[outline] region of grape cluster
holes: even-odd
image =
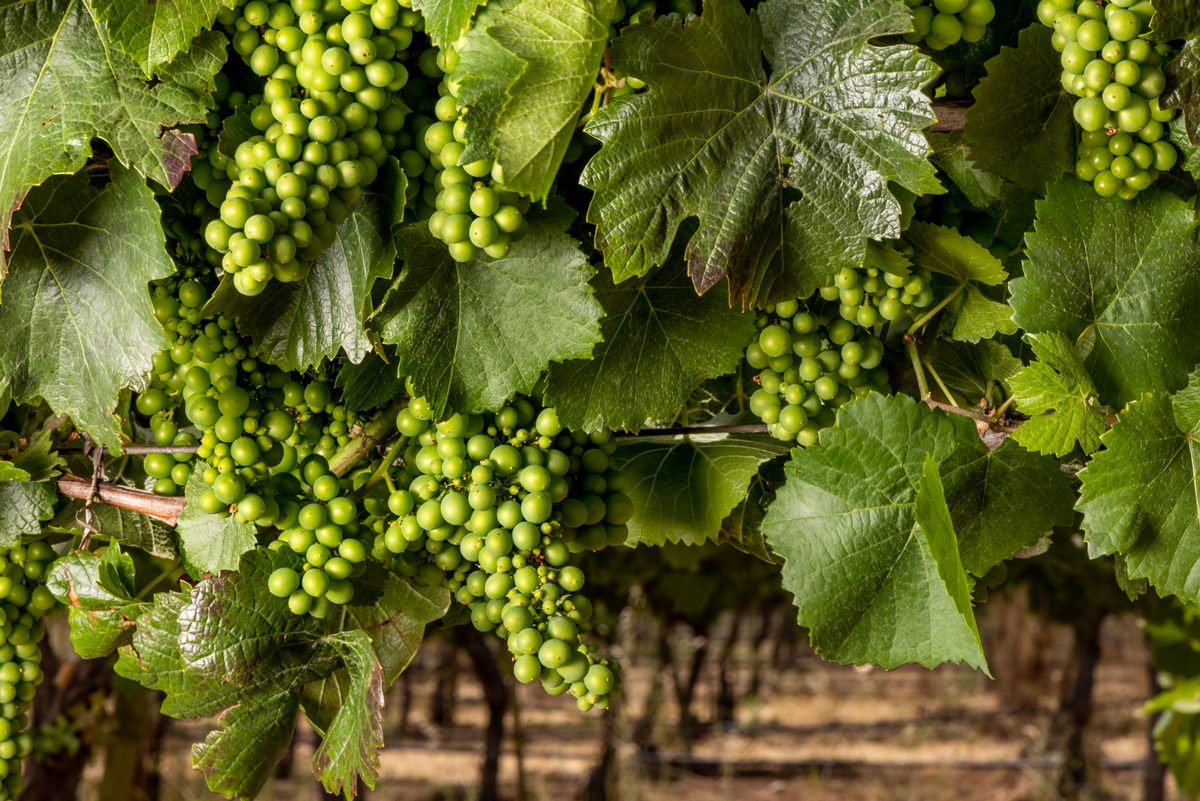
[[[606,435],[571,434],[563,430],[553,409],[539,409],[523,398],[491,415],[455,415],[435,425],[424,400],[417,398],[398,414],[397,429],[411,439],[403,456],[406,481],[389,495],[387,505],[394,518],[378,541],[379,549],[395,555],[401,571],[432,583],[447,584],[470,610],[472,624],[481,631],[493,631],[505,638],[514,659],[514,676],[524,684],[539,680],[551,695],[571,691],[581,708],[604,707],[617,679],[611,665],[595,656],[583,640],[591,615],[591,603],[581,593],[585,573],[570,563],[575,553],[625,541],[633,503],[621,490],[622,476],[613,469],[610,456],[616,442]]]
[[[996,11],[992,0],[905,0],[912,10],[914,21],[914,30],[904,35],[905,40],[912,43],[922,42],[932,50],[941,51],[960,42],[974,43],[980,41],[986,33],[987,26],[995,17]]]
[[[260,293],[270,280],[295,281],[305,276],[308,264],[333,241],[335,226],[348,216],[366,186],[373,182],[404,123],[406,110],[396,94],[409,79],[403,59],[423,18],[395,0],[293,0],[289,3],[250,0],[234,9],[223,9],[217,17],[231,36],[232,46],[255,75],[265,79],[260,92],[246,97],[255,134],[238,145],[232,159],[211,147],[195,182],[211,201],[219,200],[219,217],[210,221],[203,232],[208,245],[221,255],[221,268],[234,276],[234,286],[246,296]]]
[[[931,274],[923,266],[907,272],[890,272],[874,266],[867,266],[861,269],[846,266],[830,277],[819,293],[823,300],[838,304],[839,313],[842,319],[865,330],[884,323],[892,323],[911,316],[914,311],[928,307],[932,302]]]
[[[36,541],[24,546],[0,549],[0,801],[16,798],[22,789],[21,760],[32,752],[33,736],[28,730],[28,713],[37,689],[43,679],[39,643],[46,633],[39,619],[55,605],[55,600],[43,583],[46,568],[56,555],[45,541]]]
[[[457,67],[459,55],[453,48],[438,52],[432,62],[423,57],[422,68],[430,78],[441,77],[438,87],[438,98],[432,110],[434,117],[418,131],[417,149],[422,158],[434,172],[431,183],[434,209],[428,218],[429,231],[436,237],[446,243],[451,257],[458,262],[470,261],[485,253],[488,258],[502,258],[507,255],[512,241],[524,234],[524,214],[529,208],[528,199],[503,189],[503,175],[499,164],[488,158],[465,161],[467,120],[447,75]]]
[[[759,333],[745,351],[746,362],[759,372],[754,379],[760,386],[750,398],[750,410],[768,425],[768,432],[778,439],[809,446],[817,442],[820,429],[832,425],[838,406],[872,391],[889,392],[887,371],[880,367],[885,347],[877,336],[832,313],[816,314],[799,301],[786,301],[769,308],[758,319]]]
[[[1053,45],[1061,54],[1063,87],[1077,98],[1073,116],[1084,132],[1078,151],[1076,174],[1082,179],[1093,183],[1098,195],[1131,199],[1152,184],[1159,173],[1175,167],[1179,153],[1165,137],[1175,110],[1160,108],[1159,99],[1166,86],[1163,52],[1144,37],[1154,12],[1148,0],[1083,0],[1076,6],[1073,0],[1040,0],[1037,14],[1043,23],[1054,28]]]

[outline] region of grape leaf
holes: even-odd
[[[1020,32],[1017,48],[1005,47],[985,64],[987,75],[974,90],[974,103],[967,112],[962,141],[969,149],[972,161],[983,169],[1008,179],[1027,189],[1038,191],[1049,182],[1074,166],[1076,136],[1071,98],[1063,91],[1061,83],[1062,66],[1050,40],[1053,32],[1046,26],[1033,25]]]
[[[962,131],[950,133],[931,133],[927,135],[934,152],[933,161],[947,176],[973,206],[980,208],[987,208],[1000,199],[1003,191],[1003,181],[1000,177],[977,166],[971,159],[969,149],[963,141]]]
[[[494,157],[502,171],[504,187],[539,200],[547,197],[573,135],[584,101],[592,91],[605,49],[615,0],[520,0],[510,7],[488,16],[488,26],[481,20],[468,36],[452,80],[459,84],[458,99],[471,109],[468,115],[466,160]]]
[[[834,0],[804,3],[768,0],[749,13],[735,0],[707,0],[700,19],[670,15],[627,28],[611,48],[614,70],[646,81],[650,90],[607,105],[586,126],[604,144],[585,169],[582,182],[596,191],[588,216],[597,226],[596,242],[617,280],[644,275],[667,258],[682,220],[695,215],[700,227],[686,247],[690,275],[701,294],[728,276],[730,296],[752,306],[773,299],[807,296],[831,270],[863,263],[867,238],[897,238],[900,233],[900,205],[888,183],[922,194],[942,192],[927,158],[929,147],[920,131],[935,119],[922,88],[937,74],[934,65],[910,45],[870,45],[872,39],[911,29],[911,19],[902,4],[883,0]]]
[[[775,497],[776,487],[782,484],[784,477],[783,462],[774,461],[768,463],[751,481],[744,499],[722,523],[718,543],[731,545],[740,551],[772,564],[779,564],[782,560],[771,550],[762,530],[762,522]]]
[[[337,229],[334,241],[312,264],[307,277],[294,283],[271,282],[261,295],[249,298],[237,291],[230,280],[224,280],[205,310],[236,315],[240,332],[251,337],[260,354],[271,363],[288,370],[304,371],[343,352],[352,363],[361,362],[371,347],[362,323],[369,301],[370,291],[376,280],[391,277],[396,257],[385,203],[377,197],[367,196]]]
[[[67,607],[71,643],[82,658],[98,658],[107,655],[131,639],[135,625],[125,612],[125,608],[135,603],[131,585],[134,567],[132,558],[111,547],[102,554],[86,551],[72,552],[56,560],[47,571],[46,584],[48,590]],[[123,564],[116,570],[102,571],[101,565],[116,560]],[[115,571],[121,580],[114,582],[110,578]]]
[[[65,606],[88,610],[109,609],[126,605],[134,601],[132,581],[135,567],[131,557],[115,548],[108,548],[102,554],[91,551],[77,551],[66,554],[53,562],[47,571],[46,588]],[[119,563],[114,571],[113,561]],[[101,570],[106,565],[111,569]]]
[[[92,154],[92,139],[107,141],[120,162],[172,189],[188,170],[190,157],[198,152],[193,135],[162,130],[180,123],[204,121],[208,98],[171,80],[148,82],[131,58],[111,45],[103,25],[92,17],[88,4],[80,0],[42,0],[36,3],[9,2],[0,7],[0,28],[6,33],[0,52],[0,67],[6,79],[0,85],[0,256],[0,280],[4,280],[12,214],[29,190],[52,174],[77,172]],[[150,226],[143,223],[144,234],[150,234]]]
[[[236,7],[234,0],[188,0],[181,2],[170,0],[148,3],[137,0],[94,0],[91,7],[98,20],[106,25],[109,37],[139,64],[147,76],[188,48],[203,29],[211,27],[220,9]]]
[[[52,518],[58,495],[53,482],[0,481],[0,547],[9,548],[16,546],[24,538],[35,536],[42,531],[42,522]]]
[[[418,587],[402,576],[389,571],[383,571],[376,594],[358,596],[353,602],[341,607],[341,615],[331,615],[331,625],[336,625],[336,630],[360,629],[371,635],[372,646],[383,669],[384,681],[389,687],[415,657],[427,624],[444,617],[450,604],[450,594],[444,587],[430,586]]]
[[[15,466],[11,462],[0,460],[0,482],[12,481],[23,482],[27,482],[31,479],[29,473]]]
[[[309,650],[319,634],[315,618],[293,615],[284,600],[271,595],[266,581],[274,569],[285,566],[296,567],[295,555],[275,551],[253,550],[242,558],[238,572],[226,572],[198,583],[192,589],[189,602],[179,613],[179,650],[185,668],[244,685],[250,682],[263,661],[290,650],[299,653]]]
[[[1030,450],[1061,457],[1071,452],[1077,444],[1089,455],[1099,448],[1101,436],[1108,428],[1105,411],[1097,405],[1095,387],[1072,343],[1062,334],[1050,332],[1043,334],[1029,334],[1027,338],[1039,359],[1010,378],[1008,383],[1019,410],[1032,416],[1010,436]]]
[[[274,773],[277,764],[287,751],[292,739],[299,702],[296,694],[285,689],[270,687],[258,692],[247,692],[236,705],[228,707],[218,719],[220,727],[209,734],[204,741],[193,746],[193,765],[204,773],[209,789],[230,798],[254,798]]]
[[[958,285],[948,291],[957,296],[945,307],[955,321],[949,332],[951,338],[960,341],[975,342],[992,337],[998,333],[1009,334],[1016,332],[1009,307],[985,296],[975,284],[998,287],[1008,278],[1001,262],[979,243],[953,229],[922,222],[913,222],[905,233],[905,238],[915,250],[914,260],[931,271],[954,278]]]
[[[1152,26],[1152,35],[1155,40],[1163,41],[1179,39],[1190,39],[1200,32],[1200,9],[1190,0],[1153,0],[1155,13]]]
[[[1032,453],[1010,439],[994,450],[975,450],[976,458],[957,472],[946,476],[946,498],[957,534],[962,564],[969,574],[980,577],[1021,549],[1033,546],[1056,526],[1069,526],[1074,520],[1072,509],[1076,497],[1070,481],[1055,459]]]
[[[823,433],[821,447],[796,451],[786,469],[787,479],[763,522],[768,543],[784,559],[783,586],[794,594],[801,624],[809,629],[814,647],[824,658],[839,662],[876,663],[888,669],[912,661],[931,667],[946,661],[964,662],[980,669],[986,666],[970,605],[967,584],[938,472],[936,450],[945,453],[946,437],[921,426],[914,403],[908,405],[905,423],[882,430],[883,440],[867,439],[843,420]],[[862,402],[843,407],[847,418],[865,410]],[[919,457],[911,443],[919,437],[925,448]],[[889,469],[880,472],[881,460]]]
[[[180,557],[188,574],[196,578],[226,570],[237,570],[240,558],[257,545],[255,526],[240,522],[232,515],[224,517],[204,512],[199,505],[200,496],[209,488],[202,475],[208,464],[199,462],[189,478],[185,490],[185,504],[179,516],[176,529]]]
[[[313,755],[313,769],[328,793],[351,796],[356,792],[359,778],[370,788],[374,790],[379,773],[379,751],[384,745],[382,714],[384,703],[384,680],[383,669],[375,654],[370,637],[362,630],[342,632],[325,638],[325,642],[343,659],[346,681],[338,709],[331,722],[322,732],[322,742]]]
[[[93,506],[93,527],[100,536],[123,545],[139,549],[154,556],[170,559],[178,558],[179,554],[174,529],[141,513],[102,504]],[[83,501],[71,501],[60,509],[48,528],[63,533],[82,534],[83,530],[77,519],[83,506]]]
[[[200,94],[207,107],[215,107],[216,77],[228,59],[228,40],[225,35],[217,31],[205,31],[171,61],[156,68],[154,72],[158,79],[176,84]]]
[[[1117,423],[1102,438],[1103,447],[1079,475],[1082,485],[1078,506],[1083,515],[1083,529],[1092,555],[1122,554],[1131,579],[1147,578],[1160,594],[1175,594],[1187,603],[1200,601],[1200,575],[1193,569],[1200,557],[1200,519],[1196,509],[1195,477],[1200,469],[1200,452],[1195,440],[1200,428],[1200,383],[1194,376],[1191,383],[1172,398],[1158,392],[1146,394],[1119,414]]]
[[[1027,453],[1013,443],[993,452],[982,443],[970,419],[935,412],[905,396],[870,395],[839,409],[837,425],[822,432],[820,446],[794,451],[785,482],[762,524],[769,546],[785,560],[784,586],[795,595],[801,624],[808,627],[817,650],[834,661],[873,662],[890,667],[912,660],[928,665],[956,659],[981,667],[984,663],[958,588],[966,574],[981,576],[1020,549],[1034,543],[1053,526],[1072,520],[1070,484],[1052,460]],[[940,480],[936,488],[924,462],[932,457]],[[946,504],[952,525],[947,532],[940,509]]]
[[[86,659],[93,659],[105,657],[130,641],[134,625],[121,611],[112,609],[92,610],[70,607],[67,611],[70,643],[79,657]]]
[[[359,363],[345,362],[335,380],[335,385],[342,390],[340,400],[351,411],[361,411],[382,406],[401,396],[404,390],[404,379],[399,375],[395,363],[386,363],[378,353],[372,351]]]
[[[1082,362],[1095,383],[1101,402],[1116,409],[1147,391],[1177,389],[1186,383],[1189,372],[1200,360],[1200,339],[1193,335],[1200,323],[1200,246],[1192,236],[1194,218],[1186,201],[1166,192],[1148,192],[1129,202],[1102,199],[1085,183],[1069,177],[1051,186],[1045,199],[1038,202],[1036,230],[1027,237],[1028,260],[1022,277],[1009,282],[1016,324],[1030,333],[1060,332],[1076,342],[1094,339]]]
[[[613,459],[628,483],[627,493],[634,501],[634,516],[629,522],[629,544],[661,545],[672,542],[694,545],[715,539],[721,532],[723,522],[746,497],[751,480],[756,477],[762,464],[786,452],[786,447],[772,439],[750,436],[700,435],[694,437],[629,439],[621,443]]]
[[[320,725],[326,740],[316,753],[313,766],[329,787],[352,786],[358,772],[371,781],[382,739],[379,726],[384,682],[392,680],[411,659],[427,623],[444,614],[450,598],[444,588],[417,589],[396,575],[362,576],[355,586],[367,591],[324,621],[292,615],[282,600],[270,595],[265,582],[272,569],[296,562],[292,555],[259,549],[243,558],[239,573],[226,573],[180,592],[160,593],[132,613],[138,625],[130,644],[122,649],[116,668],[120,674],[165,693],[163,713],[180,718],[206,718],[220,713],[219,728],[193,749],[196,765],[205,772],[210,789],[230,797],[253,797],[268,778],[292,735],[292,725],[303,697],[307,714],[311,703],[328,713]]]
[[[400,247],[406,266],[373,320],[384,343],[394,344],[400,373],[410,375],[416,391],[428,398],[439,416],[446,407],[466,412],[500,407],[515,394],[529,392],[550,362],[589,355],[600,336],[601,308],[587,282],[593,272],[571,237],[545,223],[533,225],[528,235],[514,244],[508,256],[488,262],[457,263],[449,257],[444,244],[434,239],[421,224],[401,230]]]
[[[597,295],[606,312],[601,329],[603,340],[590,359],[577,359],[550,367],[544,396],[547,404],[558,407],[560,418],[568,427],[586,430],[613,429],[636,430],[650,420],[669,421],[703,380],[735,371],[755,330],[752,316],[729,308],[724,298],[713,296],[697,297],[680,260],[645,277],[613,285],[607,272],[596,277]]]
[[[1200,145],[1200,40],[1192,39],[1186,43],[1178,55],[1166,65],[1167,88],[1161,99],[1163,108],[1178,108],[1182,110],[1182,116],[1186,131],[1191,142]]]
[[[468,29],[477,9],[488,0],[413,0],[412,7],[421,12],[425,20],[425,30],[437,47],[444,49],[454,44]]]
[[[140,383],[154,353],[168,345],[161,327],[153,316],[147,282],[170,275],[175,267],[166,252],[158,205],[141,176],[113,165],[113,182],[98,194],[90,188],[87,176],[55,177],[31,193],[16,218],[9,261],[12,271],[5,283],[0,316],[0,386],[7,381],[17,402],[31,402],[40,396],[57,412],[70,415],[77,427],[111,450],[119,453],[122,440],[114,411],[120,388]]]

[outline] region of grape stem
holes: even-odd
[[[988,425],[992,430],[1006,434],[1013,433],[1019,428],[1019,424],[1013,425],[1002,423],[991,415],[970,409],[960,407],[928,398],[924,402],[930,408],[965,417]]]
[[[68,498],[84,501],[94,497],[101,503],[118,508],[141,513],[172,526],[176,525],[185,502],[184,497],[171,497],[157,495],[151,492],[105,482],[97,482],[93,488],[93,480],[67,474],[58,479],[57,486],[59,493]]]
[[[395,430],[395,418],[402,405],[398,404],[377,414],[364,425],[360,433],[335,453],[329,461],[329,469],[335,476],[342,477],[352,469],[366,456],[382,445],[384,440]]]

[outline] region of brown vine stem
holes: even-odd
[[[638,432],[618,432],[614,435],[622,438],[637,437],[659,437],[688,435],[727,434],[768,434],[768,427],[764,424],[741,424],[739,425],[684,426],[664,428],[653,428],[643,429]]]
[[[940,410],[950,414],[966,417],[976,421],[987,424],[992,430],[1006,434],[1014,432],[1018,429],[1019,425],[1012,425],[1000,422],[992,416],[978,411],[963,408],[929,398],[924,401],[929,408]]]
[[[929,130],[935,133],[944,133],[960,131],[965,127],[966,113],[970,106],[970,102],[940,100],[933,103],[936,120]]]
[[[184,498],[161,496],[147,491],[104,482],[100,482],[95,485],[96,497],[101,503],[118,508],[141,513],[173,526],[177,523],[178,517],[184,507]],[[58,478],[57,489],[65,497],[85,501],[92,497],[93,485],[91,480],[68,474]]]

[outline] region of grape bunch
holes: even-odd
[[[430,78],[442,76],[438,86],[438,98],[433,108],[434,118],[418,132],[417,150],[432,170],[433,210],[428,219],[429,232],[445,243],[452,258],[458,262],[470,261],[485,253],[488,258],[502,258],[507,255],[512,241],[524,234],[524,214],[529,208],[528,199],[503,189],[503,175],[499,164],[489,158],[467,161],[465,157],[467,120],[447,75],[457,67],[459,55],[453,48],[439,51],[431,65],[426,57],[422,59],[422,68]]]
[[[394,554],[400,571],[430,583],[446,584],[469,610],[474,627],[504,636],[514,660],[514,676],[524,684],[539,680],[551,695],[571,691],[581,708],[604,707],[617,679],[612,665],[597,657],[584,641],[593,606],[581,592],[585,573],[570,562],[576,553],[626,541],[633,503],[622,491],[622,475],[613,469],[610,455],[616,443],[608,436],[564,432],[554,409],[539,409],[523,398],[491,415],[455,415],[433,424],[427,402],[415,397],[397,416],[397,429],[410,439],[403,456],[404,478],[386,500],[393,519],[379,539],[377,550]]]
[[[861,269],[846,266],[830,277],[820,291],[822,300],[837,304],[841,319],[866,330],[884,323],[892,323],[911,316],[914,311],[928,307],[933,301],[933,292],[930,283],[932,275],[922,266],[910,271],[888,271],[869,265]]]
[[[32,752],[33,737],[29,730],[28,711],[43,676],[40,666],[41,654],[39,643],[46,633],[39,619],[55,605],[55,599],[43,583],[47,566],[56,556],[45,541],[36,541],[24,546],[0,549],[0,801],[17,798],[22,788],[21,760]]]
[[[880,365],[885,352],[883,342],[874,334],[839,316],[811,312],[802,302],[793,300],[771,306],[756,320],[760,331],[745,353],[746,362],[759,373],[754,378],[759,387],[750,398],[750,410],[768,425],[768,432],[778,439],[807,447],[817,442],[820,429],[833,425],[838,406],[872,391],[889,392],[888,373]]]
[[[992,0],[905,0],[912,10],[914,21],[914,30],[904,35],[905,40],[911,43],[922,42],[932,50],[941,51],[961,42],[974,43],[980,41],[986,33],[987,26],[995,17],[996,11]]]
[[[239,144],[231,158],[210,147],[195,182],[220,212],[203,230],[208,245],[221,255],[221,268],[234,276],[234,286],[246,296],[260,293],[270,280],[295,281],[305,276],[309,265],[333,240],[336,226],[349,215],[363,192],[375,179],[403,126],[406,109],[396,95],[409,79],[404,57],[423,18],[396,0],[293,0],[289,3],[250,0],[232,9],[223,9],[217,17],[231,37],[233,47],[256,77],[263,79],[260,91],[246,93],[250,123],[257,132]]]
[[[1163,70],[1165,48],[1157,47],[1144,37],[1154,12],[1148,0],[1110,0],[1106,2],[1062,0],[1041,0],[1037,10],[1040,21],[1054,28],[1053,45],[1061,54],[1063,88],[1077,97],[1073,116],[1084,132],[1077,154],[1076,175],[1092,183],[1098,195],[1131,200],[1153,183],[1159,173],[1174,168],[1179,153],[1165,137],[1176,111],[1160,107],[1160,98],[1167,84]]]

